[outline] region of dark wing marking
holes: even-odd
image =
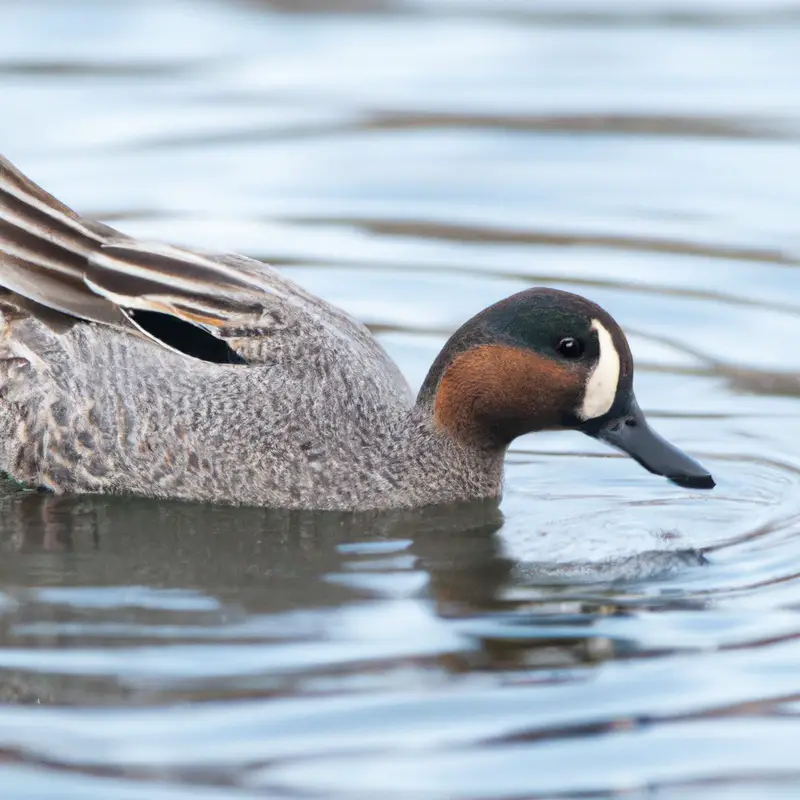
[[[265,304],[286,297],[268,278],[271,269],[260,262],[241,257],[208,255],[164,244],[144,242],[122,236],[109,227],[81,218],[18,171],[10,162],[0,156],[0,285],[17,297],[31,314],[42,308],[70,317],[127,329],[194,357],[236,362],[237,357],[223,341],[218,348],[212,347],[207,336],[226,339],[226,329],[235,330],[238,337],[249,328],[260,330]],[[193,338],[190,326],[200,331]]]

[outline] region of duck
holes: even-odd
[[[310,510],[367,511],[501,500],[506,449],[520,435],[552,429],[578,430],[629,455],[645,469],[689,489],[710,489],[716,484],[707,469],[650,428],[633,392],[633,358],[623,330],[602,307],[579,295],[550,288],[532,287],[492,304],[456,329],[436,358],[415,398],[397,365],[362,323],[301,287],[264,262],[238,255],[212,253],[133,238],[74,212],[0,156],[0,470],[19,484],[55,493],[121,494],[204,503]]]

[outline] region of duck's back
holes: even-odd
[[[344,507],[358,480],[381,486],[373,462],[394,425],[411,405],[411,394],[398,369],[363,324],[302,289],[263,263],[237,256],[215,256],[130,239],[105,226],[82,219],[24,177],[5,160],[0,160],[0,313],[0,468],[19,480],[61,491],[124,491],[156,496],[297,507]]]

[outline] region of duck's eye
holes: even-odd
[[[584,352],[584,343],[579,339],[572,337],[565,337],[560,340],[556,347],[557,352],[566,358],[574,360],[580,358]]]

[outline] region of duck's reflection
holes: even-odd
[[[618,644],[630,649],[630,643],[604,640],[593,628],[602,616],[631,613],[602,583],[578,585],[556,580],[547,565],[519,564],[504,557],[499,532],[504,516],[493,503],[377,514],[303,513],[106,497],[66,497],[22,492],[0,499],[0,588],[20,600],[15,613],[6,613],[0,639],[16,647],[97,646],[96,632],[85,639],[79,631],[62,640],[63,630],[88,611],[50,602],[53,588],[106,588],[105,600],[91,611],[93,623],[153,626],[221,627],[287,611],[315,613],[361,603],[379,603],[403,597],[421,601],[440,620],[464,632],[464,652],[446,653],[438,661],[445,670],[490,670],[563,666],[615,657]],[[132,611],[125,600],[136,587],[154,591],[187,592],[213,602]],[[160,633],[151,640],[163,644]],[[137,644],[148,640],[138,633]]]
[[[494,533],[502,526],[502,514],[494,504],[368,514],[292,512],[249,508],[233,508],[127,498],[58,496],[35,493],[17,493],[0,501],[0,547],[7,554],[0,565],[0,582],[4,585],[131,586],[190,589],[243,604],[250,611],[272,611],[290,607],[311,607],[339,602],[364,592],[353,584],[323,580],[329,574],[347,572],[364,560],[381,572],[380,547],[393,543],[390,550],[406,552],[414,558],[413,568],[430,572],[436,594],[448,595],[465,604],[489,607],[500,586],[508,577],[511,565],[500,556]],[[384,559],[386,572],[397,571],[390,559]]]
[[[0,499],[0,548],[7,554],[0,564],[0,586],[141,586],[195,590],[258,612],[324,605],[375,593],[357,581],[326,581],[327,576],[367,571],[388,574],[410,569],[427,573],[427,592],[441,614],[450,616],[510,609],[546,594],[545,600],[588,585],[597,590],[703,563],[703,556],[695,551],[650,552],[577,570],[544,562],[514,562],[505,556],[498,533],[504,524],[503,514],[494,503],[369,513],[303,512],[212,506],[168,501],[92,496],[77,497],[21,492]],[[538,591],[519,595],[519,587]]]

